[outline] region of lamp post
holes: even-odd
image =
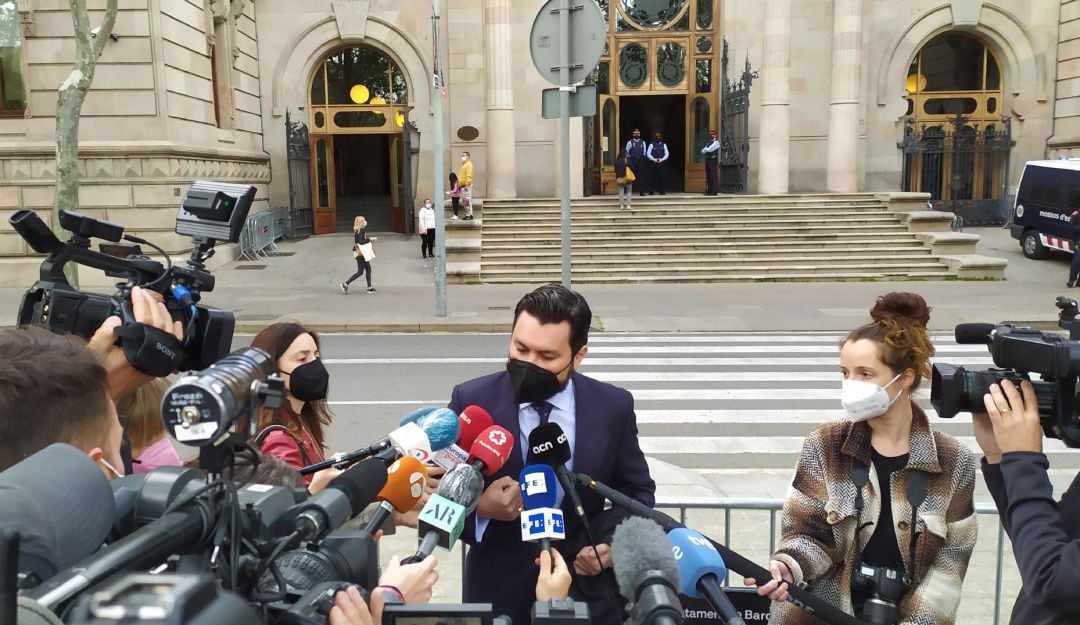
[[[439,0],[432,0],[433,55],[432,98],[434,122],[433,157],[433,174],[434,178],[433,201],[438,203],[439,209],[435,211],[436,217],[436,316],[443,317],[447,316],[446,289],[446,226],[443,184],[444,147],[442,109],[443,84],[441,66],[441,51],[439,17]]]

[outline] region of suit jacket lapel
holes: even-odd
[[[517,402],[510,384],[508,374],[504,373],[500,380],[496,402],[492,406],[491,414],[495,424],[504,428],[513,435],[514,439],[513,451],[504,466],[498,475],[508,475],[516,479],[524,465],[522,460],[521,449],[521,436]]]
[[[591,381],[578,373],[574,373],[575,421],[575,440],[573,454],[573,471],[579,473],[586,473],[593,477],[603,462],[603,452],[607,448],[610,435],[607,425],[602,419],[603,411],[597,407],[595,393],[588,392]]]

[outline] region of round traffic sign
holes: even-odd
[[[606,26],[603,13],[593,0],[548,0],[537,15],[533,23],[530,36],[530,53],[535,66],[545,79],[556,85],[569,86],[582,81],[593,71],[602,54],[606,40]],[[561,84],[559,66],[561,44],[558,7],[564,5],[581,7],[570,12],[569,58],[571,67],[568,82]]]

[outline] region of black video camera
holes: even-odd
[[[1030,379],[1029,374],[1038,373],[1042,379],[1030,381],[1035,389],[1044,435],[1062,440],[1068,447],[1080,447],[1080,417],[1076,410],[1077,381],[1080,376],[1080,326],[1077,301],[1058,296],[1056,306],[1060,309],[1058,326],[1070,332],[1068,337],[1010,324],[959,324],[954,332],[958,343],[987,344],[996,367],[983,371],[969,371],[963,367],[942,363],[934,364],[932,373],[931,404],[942,418],[951,418],[959,412],[983,411],[983,396],[992,384],[1008,379],[1016,383]]]
[[[67,243],[61,242],[36,213],[26,210],[16,212],[8,221],[35,252],[49,255],[41,264],[39,279],[24,295],[17,318],[18,326],[39,326],[56,333],[70,333],[89,339],[108,317],[118,315],[126,328],[135,323],[132,310],[131,289],[137,286],[160,293],[173,318],[185,326],[182,355],[177,368],[183,370],[206,368],[229,352],[235,325],[235,316],[230,312],[198,305],[202,293],[212,291],[216,282],[205,266],[217,242],[237,242],[255,195],[255,187],[199,181],[192,185],[183,201],[176,220],[175,233],[192,237],[192,254],[183,267],[173,266],[165,251],[148,241],[124,233],[122,226],[72,212],[60,211],[60,225],[73,234]],[[114,296],[84,292],[73,287],[63,273],[68,261],[102,270],[109,276],[124,279]],[[143,255],[138,247],[103,244],[101,253],[90,249],[90,238],[98,238],[117,243],[122,239],[151,246],[165,257],[168,267]]]
[[[887,567],[874,566],[860,563],[853,573],[853,586],[866,594],[867,598],[863,604],[859,618],[866,623],[877,625],[894,625],[899,622],[899,603],[911,586],[910,581],[904,573]]]

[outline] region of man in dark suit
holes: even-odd
[[[542,286],[524,297],[516,307],[507,370],[465,382],[454,389],[450,408],[457,412],[472,404],[488,410],[496,423],[515,434],[516,448],[501,471],[486,479],[486,487],[474,517],[469,520],[461,537],[471,546],[466,563],[463,596],[465,602],[493,603],[496,613],[510,616],[516,625],[527,625],[536,595],[538,545],[522,542],[519,517],[522,506],[517,476],[527,461],[528,435],[543,422],[559,423],[574,453],[566,466],[576,472],[586,473],[649,506],[654,506],[655,486],[639,444],[632,395],[627,391],[575,372],[586,354],[591,312],[584,297],[559,285]],[[560,501],[566,521],[566,539],[554,545],[564,556],[575,574],[571,593],[577,600],[589,600],[593,624],[618,624],[623,599],[619,598],[611,572],[610,541],[616,522],[626,515],[618,510],[603,511],[604,498],[581,486],[576,487],[598,544],[593,550],[567,496]]]

